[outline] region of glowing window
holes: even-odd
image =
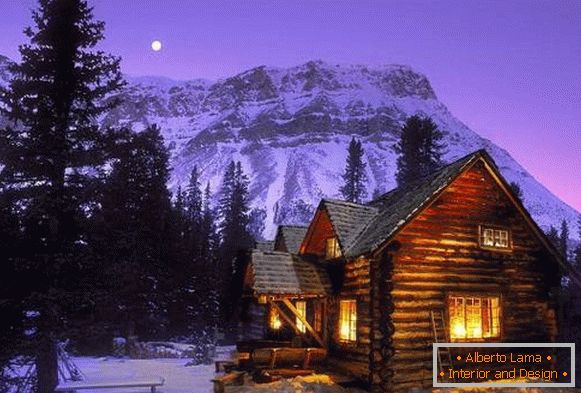
[[[498,297],[464,297],[454,296],[449,298],[449,317],[450,335],[451,339],[459,340],[464,339],[472,339],[495,338],[500,336],[500,302]]]
[[[297,301],[295,305],[299,315],[306,319],[306,302],[304,301]],[[306,333],[306,328],[305,326],[299,318],[297,315],[296,319],[296,323],[297,327],[302,333]]]
[[[281,328],[282,324],[278,310],[275,308],[271,308],[270,313],[269,324],[272,330],[278,330]]]
[[[339,328],[339,337],[340,341],[351,342],[356,341],[356,323],[357,319],[356,300],[341,300],[340,303]]]
[[[338,239],[335,237],[326,240],[326,258],[328,259],[332,259],[337,258],[341,256],[341,251],[339,245]]]
[[[488,247],[504,249],[508,249],[510,246],[509,231],[505,229],[497,229],[485,227],[481,227],[480,234],[480,245],[484,247]]]

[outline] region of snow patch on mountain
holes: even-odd
[[[265,210],[267,219],[265,237],[272,238],[277,224],[304,224],[310,220],[321,198],[326,197],[338,198],[349,140],[354,136],[362,141],[367,164],[369,196],[395,188],[396,154],[394,147],[399,138],[401,127],[407,117],[416,114],[431,116],[443,132],[446,149],[444,159],[448,162],[484,147],[495,160],[504,176],[522,187],[525,204],[536,221],[545,229],[550,225],[559,226],[562,219],[567,219],[570,228],[576,228],[578,212],[560,200],[535,179],[504,150],[474,132],[452,115],[445,105],[439,101],[428,79],[408,66],[402,65],[369,66],[361,65],[334,65],[319,61],[310,61],[304,64],[287,68],[260,66],[218,81],[202,80],[177,81],[162,77],[127,77],[128,84],[118,96],[123,103],[102,120],[104,125],[127,125],[138,131],[151,124],[158,124],[171,151],[172,177],[170,187],[175,191],[178,185],[185,185],[194,164],[200,168],[202,183],[209,182],[213,191],[218,191],[226,165],[232,160],[240,160],[251,181],[250,195],[252,207]],[[3,66],[6,62],[0,59],[0,85],[3,77]]]

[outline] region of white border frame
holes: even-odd
[[[526,387],[575,387],[575,343],[477,343],[469,342],[467,343],[433,343],[433,387]],[[455,348],[480,348],[484,347],[489,348],[499,347],[522,348],[534,348],[538,347],[547,348],[570,348],[571,352],[570,379],[570,383],[530,382],[532,383],[522,382],[507,383],[501,382],[478,382],[472,383],[468,382],[464,383],[438,383],[437,353],[439,348]]]

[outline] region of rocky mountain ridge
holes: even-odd
[[[347,145],[353,136],[361,139],[366,155],[369,197],[395,187],[396,154],[393,147],[399,138],[401,125],[409,115],[418,114],[431,116],[444,133],[446,148],[445,160],[449,162],[483,147],[492,155],[506,179],[519,183],[523,189],[525,204],[540,226],[558,225],[563,218],[575,229],[578,212],[560,200],[529,174],[504,150],[474,132],[453,116],[443,103],[439,101],[428,79],[408,66],[400,65],[371,66],[359,65],[333,65],[320,61],[311,61],[299,66],[284,68],[261,66],[215,82],[204,80],[177,81],[161,77],[128,77],[128,86],[118,95],[124,103],[101,120],[105,125],[129,125],[137,131],[153,123],[160,125],[171,152],[172,178],[170,186],[175,190],[178,184],[185,184],[194,165],[201,169],[203,182],[209,181],[213,190],[218,190],[224,170],[230,159],[240,160],[251,179],[250,197],[256,216],[266,218],[265,237],[271,238],[277,224],[302,224],[309,221],[321,197],[337,197],[345,162]]]

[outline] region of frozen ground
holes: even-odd
[[[72,359],[84,375],[86,381],[126,380],[159,377],[164,378],[165,384],[159,391],[163,393],[213,393],[213,387],[211,381],[215,376],[214,365],[186,366],[190,360],[186,358],[158,359],[132,359],[108,357],[104,358],[86,357],[76,357]],[[235,348],[232,346],[218,347],[216,360],[223,360],[230,359]],[[122,389],[107,390],[83,391],[89,393],[134,393],[149,392],[148,388],[140,390],[123,391]]]
[[[186,366],[188,359],[130,359],[79,357],[72,359],[85,375],[87,381],[96,381],[142,379],[146,377],[161,377],[165,378],[165,384],[160,391],[164,393],[209,393],[213,392],[211,380],[214,376],[214,365],[192,366]],[[105,390],[101,389],[93,391],[86,390],[87,393],[134,393],[149,392],[148,388],[140,390],[133,390],[126,392],[120,389],[112,390]]]
[[[157,391],[161,393],[213,393],[213,386],[211,381],[215,376],[214,365],[186,366],[188,359],[131,359],[83,357],[76,357],[72,359],[85,376],[85,381],[98,381],[138,379],[164,377],[165,385]],[[247,381],[249,385],[227,387],[226,393],[264,393],[268,392],[279,393],[356,393],[361,392],[351,389],[347,390],[333,384],[327,376],[321,375],[316,375],[303,378],[299,377],[289,380],[285,380],[268,384],[254,385],[251,381]],[[89,393],[149,393],[148,388],[138,390],[134,389],[126,391],[121,389],[107,390],[82,391]],[[220,347],[217,351],[217,360],[230,359],[234,347]]]

